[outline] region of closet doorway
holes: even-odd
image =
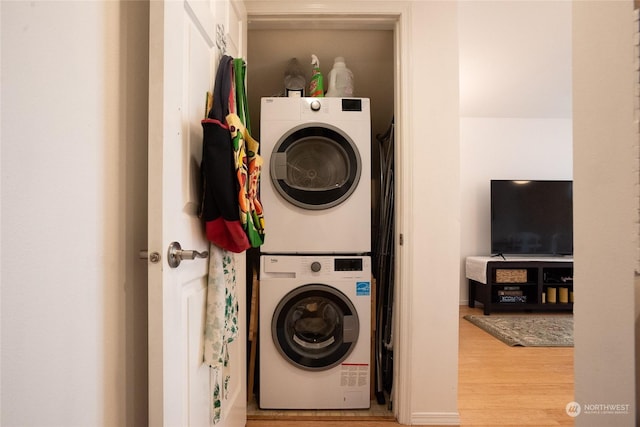
[[[320,64],[325,80],[336,56],[343,56],[355,79],[355,96],[371,98],[372,190],[372,218],[376,217],[382,196],[381,185],[380,149],[383,145],[380,140],[386,136],[398,108],[400,65],[399,57],[398,16],[374,17],[347,15],[273,15],[252,15],[249,10],[248,46],[247,57],[248,66],[247,83],[249,106],[252,116],[252,133],[260,136],[260,98],[267,96],[280,96],[284,94],[284,71],[289,60],[295,56],[308,72],[307,79],[311,74],[311,54],[315,54],[320,60]],[[368,415],[374,419],[397,418],[399,401],[396,389],[398,378],[392,374],[393,382],[385,387],[384,404],[378,405],[375,398],[377,386],[372,386],[372,409]],[[261,413],[254,401],[249,404],[249,418],[259,417]],[[375,220],[372,224],[372,247],[374,247],[379,230]],[[402,282],[397,261],[394,268],[396,288]],[[343,411],[340,416],[354,415],[354,411]],[[398,153],[399,141],[396,137],[394,152]],[[403,319],[394,319],[397,330]],[[394,311],[400,305],[402,301],[394,301]],[[397,170],[401,163],[399,158],[395,163]],[[401,203],[396,196],[396,206]],[[395,190],[400,186],[396,180]],[[393,364],[400,363],[397,357]],[[400,210],[396,208],[396,216]]]

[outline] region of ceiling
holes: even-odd
[[[477,117],[572,118],[571,96],[571,2],[548,0],[520,1],[493,1],[468,0],[460,2],[459,13],[460,91],[461,117]]]

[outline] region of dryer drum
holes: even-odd
[[[325,191],[343,187],[349,182],[351,169],[347,152],[338,144],[331,140],[323,138],[314,138],[303,140],[299,140],[297,144],[291,145],[285,154],[286,164],[286,177],[277,176],[278,180],[283,177],[292,188],[305,191]]]
[[[348,357],[357,342],[359,327],[357,312],[350,300],[340,291],[330,286],[321,284],[308,284],[295,289],[286,295],[277,306],[272,319],[272,336],[275,346],[286,360],[300,368],[310,370],[325,370],[336,366]]]
[[[301,208],[317,210],[330,208],[345,201],[357,187],[360,178],[362,166],[359,153],[354,143],[340,130],[327,124],[305,125],[295,128],[283,137],[276,145],[271,156],[270,168],[271,178],[275,188],[287,201]]]

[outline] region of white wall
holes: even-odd
[[[146,245],[146,104],[148,5],[143,2],[44,2],[0,2],[2,52],[2,172],[1,375],[1,425],[8,426],[136,426],[146,425],[146,265],[137,259],[137,251]]]
[[[575,363],[575,399],[582,407],[582,412],[576,419],[576,426],[636,426],[634,339],[634,274],[636,249],[638,209],[634,185],[637,181],[638,160],[633,119],[635,71],[634,63],[632,7],[631,0],[621,1],[573,2],[574,180],[574,272],[577,289],[574,311]],[[589,405],[630,405],[617,416],[589,412]]]
[[[411,392],[412,424],[451,424],[457,420],[458,332],[458,306],[459,292],[455,284],[458,280],[460,244],[460,168],[458,83],[457,79],[458,59],[457,2],[427,2],[417,1],[412,3],[411,18],[411,38],[408,62],[410,73],[408,85],[411,103],[405,117],[408,135],[400,135],[401,145],[406,149],[410,146],[410,178],[401,185],[400,206],[411,206],[409,227],[402,229],[407,247],[404,252],[412,261],[407,283],[411,288],[410,310],[411,332]]]

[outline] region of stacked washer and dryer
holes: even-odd
[[[274,97],[261,100],[261,152],[264,162],[261,189],[261,199],[268,221],[267,239],[261,248],[260,265],[259,335],[260,341],[259,386],[259,406],[263,409],[341,409],[368,408],[370,404],[371,316],[371,150],[369,98],[312,98]]]

